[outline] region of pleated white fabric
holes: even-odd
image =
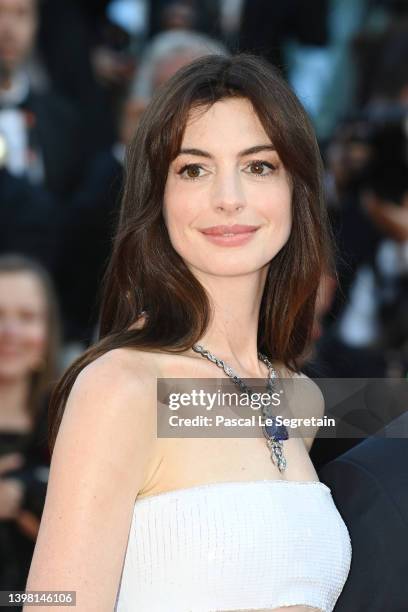
[[[167,492],[136,500],[115,608],[115,612],[201,612],[272,609],[292,605],[309,605],[326,612],[331,612],[341,592],[349,572],[352,550],[348,531],[332,499],[331,491],[324,483],[313,481],[257,480],[253,481],[215,483]]]

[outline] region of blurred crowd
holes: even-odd
[[[96,338],[101,280],[110,251],[120,202],[125,149],[153,92],[179,68],[199,56],[247,51],[261,54],[281,69],[314,121],[325,166],[326,197],[337,247],[337,276],[329,272],[322,279],[316,309],[313,349],[303,370],[312,377],[407,377],[408,365],[408,0],[234,0],[0,0],[0,566],[0,589],[23,589],[45,496],[49,460],[46,438],[46,410],[49,388],[57,373]]]

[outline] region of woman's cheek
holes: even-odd
[[[179,198],[176,202],[169,202],[165,209],[165,218],[171,241],[179,243],[185,239],[186,229],[189,226],[191,214],[191,207],[188,202],[183,203]]]

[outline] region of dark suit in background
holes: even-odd
[[[239,39],[239,47],[241,51],[254,52],[262,55],[272,63],[280,67],[285,75],[286,71],[282,51],[282,45],[286,39],[293,38],[305,45],[326,45],[328,41],[327,20],[328,0],[315,0],[311,3],[300,0],[245,0],[242,9],[241,29]]]
[[[97,82],[91,62],[91,50],[97,39],[97,30],[99,21],[103,16],[109,0],[42,0],[39,5],[40,15],[40,26],[38,38],[38,47],[48,75],[50,79],[52,89],[72,104],[78,112],[81,124],[82,144],[89,162],[100,150],[111,145],[115,139],[115,127],[108,99],[102,86]]]
[[[334,501],[348,528],[352,544],[352,559],[349,577],[335,607],[335,612],[407,612],[408,606],[408,439],[372,437],[362,442],[336,459],[325,465],[319,472],[319,479],[331,488]]]
[[[61,240],[61,275],[64,280],[64,286],[62,306],[67,324],[67,337],[79,340],[86,344],[90,343],[94,335],[94,329],[98,321],[98,315],[101,293],[101,281],[110,254],[119,212],[123,170],[122,165],[110,149],[100,153],[89,167],[82,183],[71,200],[68,209],[69,213]]]
[[[83,149],[81,141],[77,114],[64,99],[50,92],[36,92],[31,87],[27,95],[14,103],[0,103],[0,110],[13,110],[21,112],[26,119],[27,139],[31,157],[38,160],[39,175],[33,178],[28,169],[23,175],[14,175],[5,167],[0,168],[0,253],[18,252],[39,260],[51,274],[56,285],[60,301],[67,290],[61,268],[61,234],[67,222],[70,202],[83,174]]]

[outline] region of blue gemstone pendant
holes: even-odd
[[[284,425],[276,425],[276,422],[271,425],[265,424],[264,427],[266,433],[268,438],[274,438],[280,440],[287,440],[289,437],[287,429]]]

